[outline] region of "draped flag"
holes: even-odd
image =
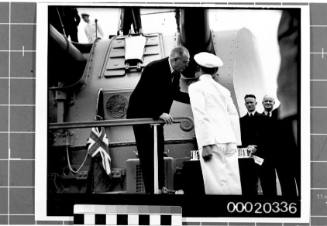
[[[88,149],[88,153],[92,156],[90,157],[94,157],[99,154],[100,154],[102,159],[102,165],[107,174],[110,175],[111,171],[110,167],[111,159],[109,155],[108,144],[109,146],[109,141],[106,135],[106,133],[104,127],[100,127],[100,132],[98,127],[93,127],[95,128],[92,128],[90,136],[87,142],[89,144]]]

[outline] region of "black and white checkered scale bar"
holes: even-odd
[[[161,225],[182,226],[182,211],[181,207],[173,206],[149,206],[141,205],[143,206],[129,205],[81,205],[79,204],[74,206],[74,224],[85,225],[130,225],[128,226],[146,225],[157,226]]]

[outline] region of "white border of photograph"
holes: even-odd
[[[310,24],[309,5],[281,5],[269,4],[265,5],[241,5],[216,4],[211,1],[204,1],[192,4],[188,1],[179,1],[178,3],[162,4],[158,1],[151,1],[157,4],[149,4],[143,1],[128,1],[128,5],[123,1],[117,2],[103,3],[100,1],[95,2],[83,1],[70,2],[59,0],[57,1],[37,2],[37,23],[36,46],[36,104],[35,127],[36,131],[35,136],[35,219],[47,221],[72,221],[74,217],[63,217],[65,216],[51,217],[46,215],[47,205],[47,113],[47,60],[48,20],[47,10],[49,5],[71,5],[106,6],[128,6],[132,5],[152,7],[160,6],[161,7],[181,7],[186,6],[215,8],[219,7],[228,8],[233,8],[237,7],[244,8],[260,8],[264,7],[283,8],[301,8],[301,92],[301,135],[301,196],[302,198],[300,202],[301,208],[300,218],[262,218],[258,217],[244,218],[228,218],[216,217],[208,218],[184,217],[182,221],[191,222],[245,222],[290,223],[308,223],[310,216],[310,117]],[[287,1],[299,3],[303,1]],[[186,5],[181,2],[189,2]],[[244,1],[235,1],[239,3]],[[268,3],[265,0],[261,2]],[[260,0],[255,3],[260,3]],[[270,3],[275,1],[268,1]]]

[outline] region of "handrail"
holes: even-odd
[[[122,126],[145,125],[144,124],[153,125],[153,153],[154,188],[153,191],[155,195],[159,193],[158,169],[158,142],[157,133],[158,133],[157,129],[158,125],[162,125],[166,123],[162,120],[154,120],[151,118],[134,118],[132,119],[127,119],[109,120],[78,122],[51,123],[50,122],[48,128],[52,130],[57,129],[71,129],[86,128],[103,126],[103,127]],[[185,131],[189,131],[193,129],[193,120],[188,117],[177,117],[173,119],[173,123],[180,123],[180,128]]]
[[[151,118],[135,118],[131,119],[127,119],[105,120],[95,121],[73,122],[53,123],[49,123],[49,127],[47,127],[51,130],[64,129],[74,129],[85,128],[98,127],[102,126],[105,127],[122,126],[126,126],[141,125],[148,124],[152,125],[157,124],[165,124],[164,120],[158,119],[160,120],[155,120]],[[187,117],[174,117],[173,122],[174,123],[180,123],[180,128],[184,131],[191,131],[193,128],[193,121],[191,118]]]

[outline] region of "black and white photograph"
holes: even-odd
[[[104,204],[182,206],[184,219],[224,219],[248,221],[255,219],[259,220],[297,222],[304,221],[309,212],[310,158],[308,147],[309,133],[308,119],[304,112],[308,110],[309,94],[307,86],[309,64],[303,56],[307,49],[303,27],[308,21],[306,7],[293,6],[283,7],[264,6],[246,7],[237,6],[229,7],[189,5],[140,5],[136,3],[131,5],[81,4],[43,4],[44,27],[40,25],[46,39],[37,43],[42,53],[44,63],[40,66],[43,78],[37,85],[37,110],[42,111],[36,119],[36,136],[40,141],[36,150],[36,189],[42,191],[36,201],[36,208],[48,217],[59,217],[72,216],[74,204]]]

